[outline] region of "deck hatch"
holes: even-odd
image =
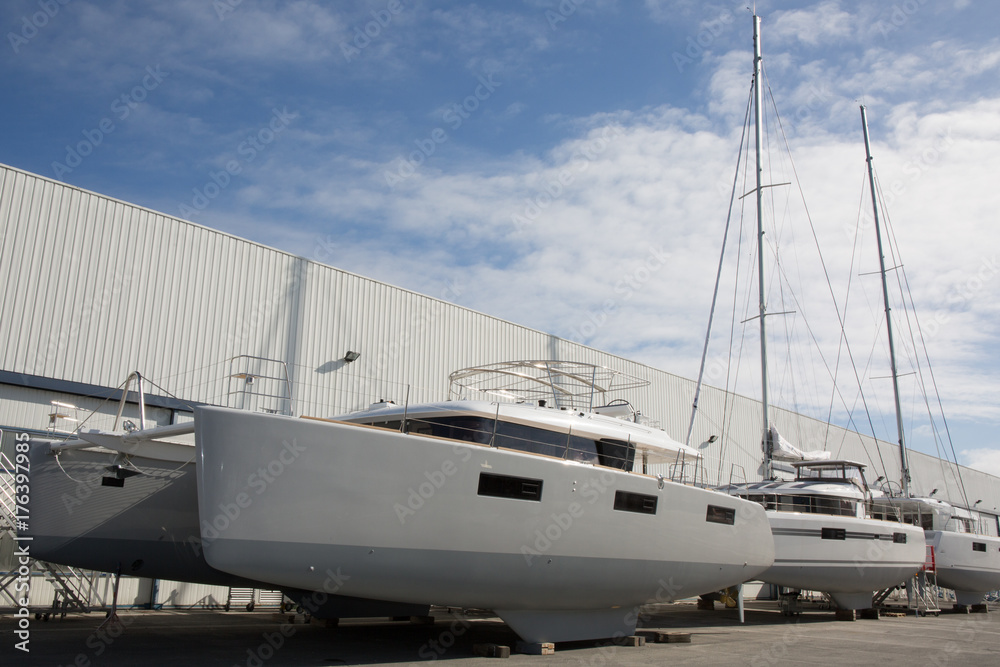
[[[658,497],[654,496],[618,490],[615,492],[614,507],[615,510],[655,515],[657,509]]]
[[[735,509],[711,505],[708,505],[707,510],[706,521],[716,523],[730,525],[734,525],[735,521]]]
[[[541,501],[543,480],[487,473],[480,473],[478,495],[485,496],[536,501]]]

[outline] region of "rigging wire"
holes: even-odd
[[[733,204],[736,194],[736,187],[738,183],[740,157],[743,153],[744,136],[741,132],[741,140],[737,155],[737,164],[734,172],[723,238],[709,318],[698,377],[696,385],[690,421],[685,444],[689,446],[697,411],[700,392],[703,381],[712,327],[724,263],[726,246],[732,216]],[[744,125],[746,127],[749,117],[751,96],[748,100],[745,116]]]
[[[960,465],[947,422],[940,394],[934,374],[922,329],[904,265],[899,259],[899,248],[884,200],[880,195],[890,249],[893,254],[894,265],[898,266],[897,281],[902,297],[908,330],[913,344],[914,360],[920,388],[940,460],[947,460],[947,451],[943,457],[939,440],[939,434],[930,402],[922,367],[926,365],[927,371],[936,400],[947,443],[950,449],[952,457],[951,461],[955,463],[958,474],[956,475],[964,502],[969,507],[969,500],[963,477],[958,469]],[[922,350],[924,365],[920,361],[916,346],[918,339]],[[881,184],[876,180],[876,186],[881,196]],[[943,476],[947,484],[947,476]],[[913,321],[909,320],[912,314]],[[909,300],[907,309],[907,296]]]
[[[845,346],[859,386],[861,385],[853,355],[850,345],[846,338],[846,329],[843,316],[836,300],[826,263],[820,247],[817,233],[804,195],[784,129],[769,82],[767,87],[772,106],[775,110],[775,116],[795,180],[819,259],[820,264],[841,331],[845,334]],[[805,317],[803,318],[808,330],[816,345],[817,351],[826,368],[829,375],[833,377],[828,364]],[[833,386],[845,409],[847,405],[846,400],[835,385]],[[882,457],[880,449],[876,447],[882,468],[882,473],[886,473],[885,463]],[[865,448],[870,461],[874,465],[870,452]],[[848,420],[850,424],[854,425],[853,418],[849,415]]]

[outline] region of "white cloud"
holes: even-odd
[[[995,449],[981,448],[979,449],[962,450],[961,454],[965,461],[967,466],[995,476],[1000,477],[1000,449]]]
[[[811,8],[776,12],[767,29],[768,38],[780,42],[781,40],[794,39],[813,46],[823,43],[835,43],[843,41],[855,33],[855,16],[841,8],[841,4],[836,0],[827,0],[818,4]]]

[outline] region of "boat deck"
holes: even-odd
[[[433,623],[351,620],[331,629],[314,624],[287,624],[288,617],[269,612],[188,611],[128,611],[121,613],[122,627],[99,630],[104,614],[72,614],[61,620],[30,621],[30,656],[14,649],[16,619],[10,614],[0,615],[0,664],[153,665],[179,664],[268,666],[309,665],[407,664],[436,659],[453,666],[489,664],[473,653],[474,644],[491,643],[515,647],[516,636],[496,618],[436,611]],[[749,602],[744,625],[739,625],[735,610],[702,611],[689,602],[649,607],[636,633],[650,642],[641,647],[616,646],[604,641],[557,644],[553,656],[511,654],[505,665],[660,665],[679,662],[688,665],[746,664],[753,665],[867,664],[877,655],[879,664],[993,664],[1000,641],[1000,613],[994,604],[989,614],[942,613],[941,617],[884,617],[878,620],[836,621],[833,612],[809,608],[797,617],[783,617],[773,602]],[[691,643],[652,643],[656,632],[691,633]]]

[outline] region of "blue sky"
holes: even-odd
[[[461,3],[382,0],[338,3],[241,1],[113,2],[27,0],[2,3],[1,114],[4,130],[2,162],[427,294],[694,378],[697,370],[752,68],[751,19],[745,2],[583,0]],[[885,375],[876,287],[857,275],[873,270],[874,250],[854,243],[865,169],[857,104],[868,105],[875,156],[915,303],[929,333],[926,343],[961,461],[1000,474],[998,347],[1000,165],[1000,50],[996,9],[988,2],[910,0],[880,3],[825,0],[818,2],[759,2],[767,77],[838,300],[855,304],[848,326],[876,410],[878,435],[892,441],[891,394]],[[776,403],[821,412],[828,397],[793,394],[781,364],[774,370]],[[840,332],[835,315],[810,314],[812,328],[835,357]],[[794,273],[811,289],[818,289],[817,262],[792,251]],[[935,453],[933,442],[915,416],[906,420],[914,447]],[[812,244],[808,231],[774,233],[782,247]],[[739,390],[755,393],[750,370]],[[715,361],[729,353],[713,343]]]

